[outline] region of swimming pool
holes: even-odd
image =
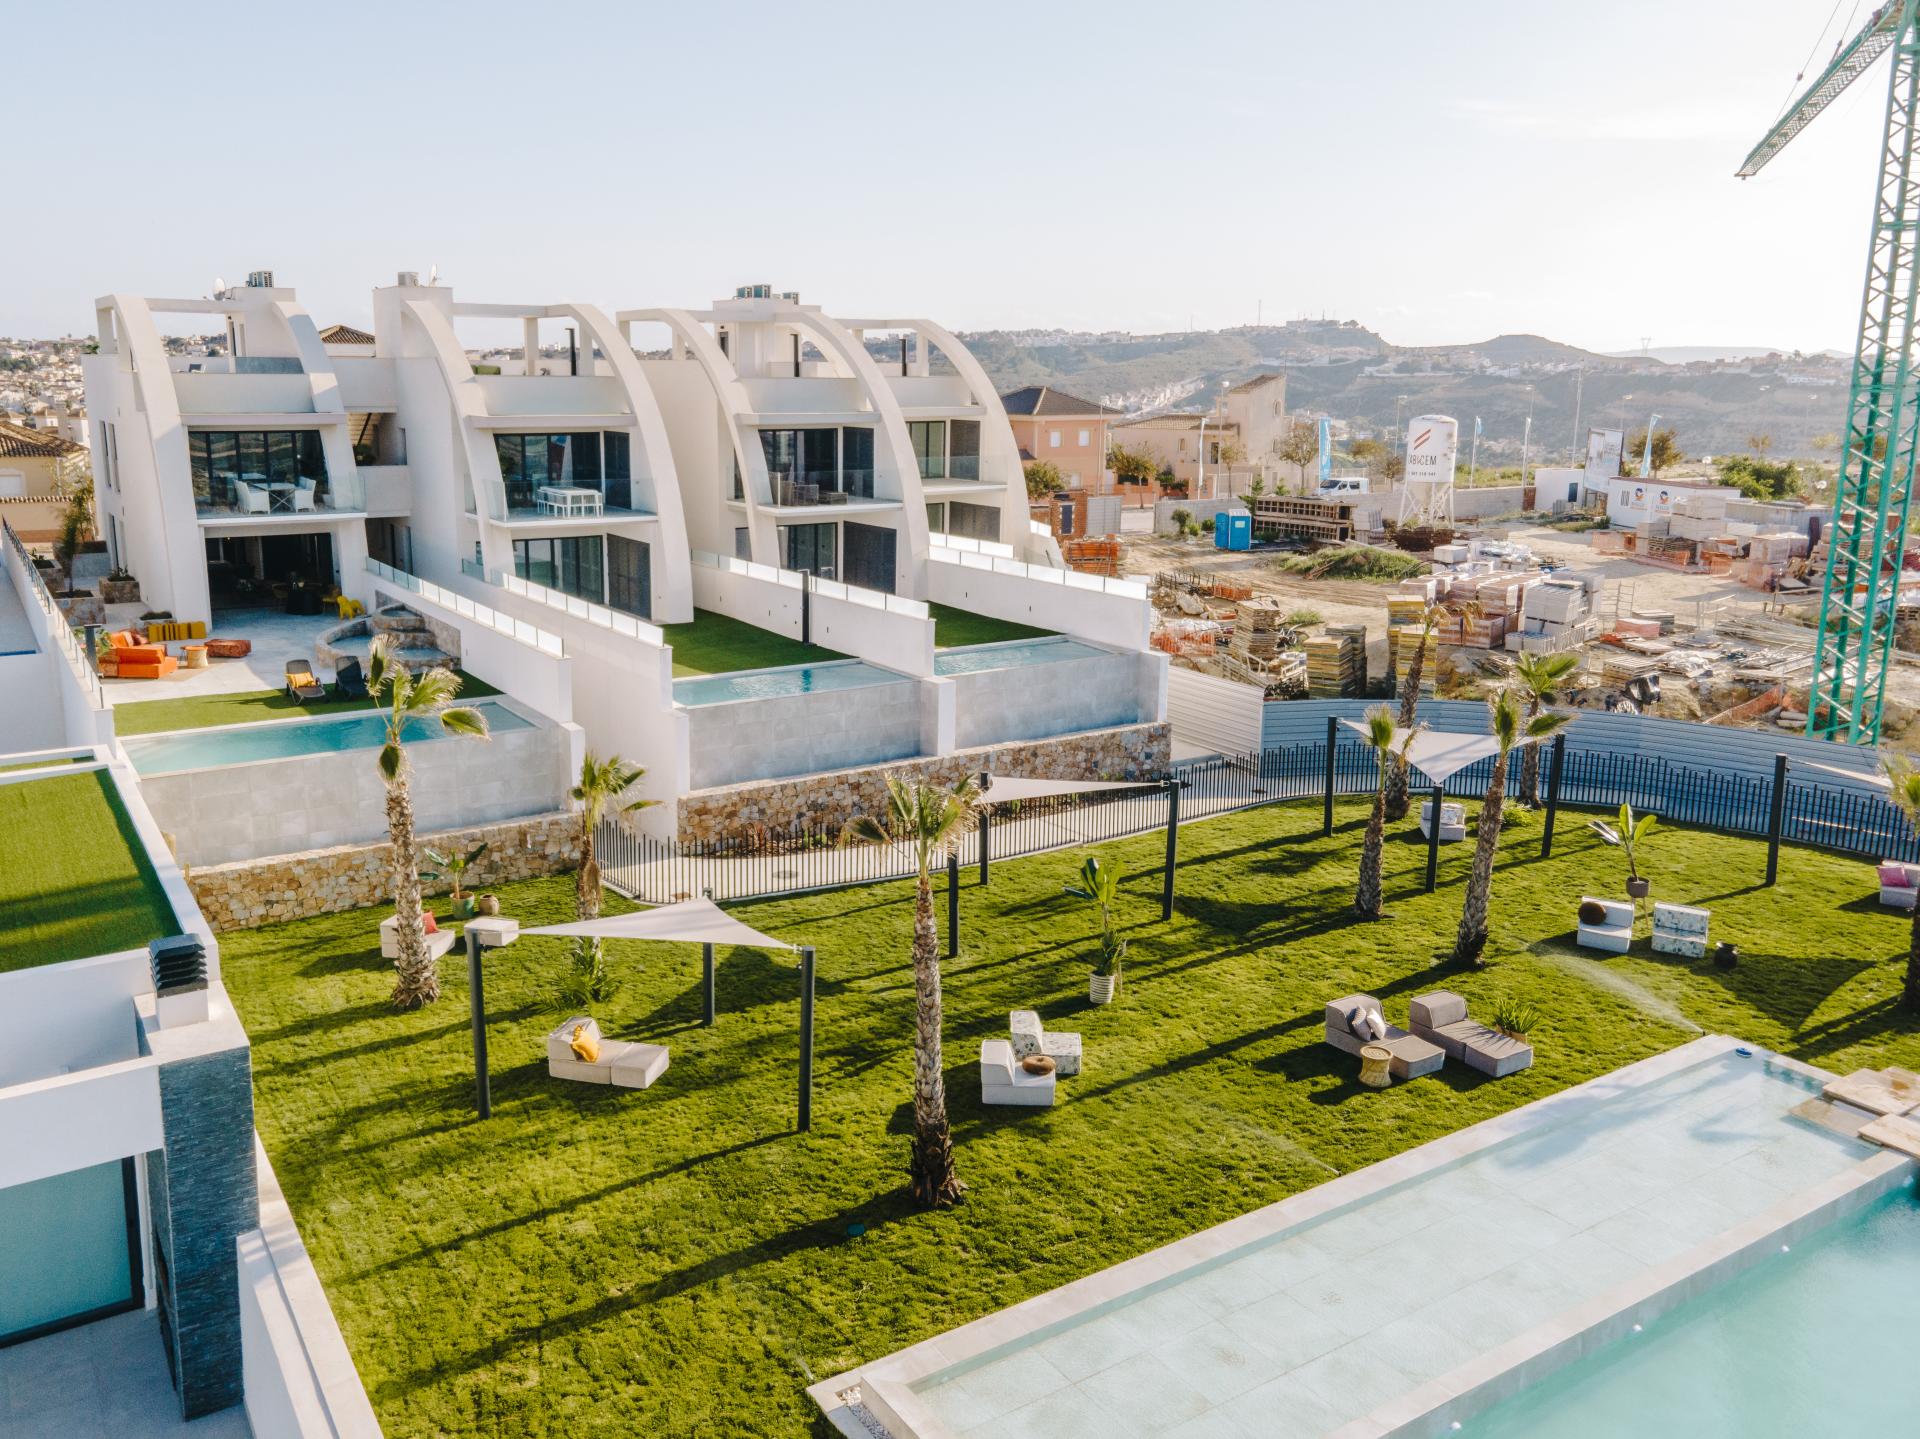
[[[1817,1095],[1817,1083],[1793,1066],[1735,1052],[1728,1041],[1712,1038],[1397,1157],[881,1360],[857,1376],[869,1404],[899,1439],[938,1434],[967,1439],[1145,1433],[1200,1439],[1323,1435],[1383,1412],[1410,1423],[1473,1372],[1509,1344],[1524,1351],[1582,1306],[1614,1308],[1621,1286],[1672,1287],[1666,1267],[1745,1226],[1826,1193],[1881,1182],[1884,1155],[1793,1113]],[[1519,1361],[1499,1360],[1489,1379]]]
[[[319,754],[376,748],[384,743],[386,726],[383,715],[369,711],[348,716],[265,722],[129,738],[121,742],[138,774],[157,775]],[[470,705],[482,713],[492,734],[532,728],[533,722],[496,699],[481,698]],[[403,733],[410,744],[447,737],[439,723],[422,719],[409,721]]]
[[[909,677],[863,661],[853,660],[682,678],[673,681],[673,698],[677,704],[692,707],[746,700],[788,697],[812,693],[845,690],[877,685],[909,682]]]
[[[1465,1439],[1605,1439],[1634,1434],[1685,1434],[1691,1439],[1772,1439],[1911,1433],[1920,1407],[1920,1371],[1912,1362],[1913,1327],[1920,1310],[1920,1203],[1910,1185],[1652,1323],[1578,1361],[1462,1427]]]
[[[940,651],[935,657],[935,674],[941,676],[962,675],[1074,659],[1107,657],[1110,652],[1065,636],[1050,636],[1040,638],[962,647]]]

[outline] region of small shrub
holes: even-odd
[[[1504,997],[1497,1001],[1492,1012],[1491,1027],[1501,1033],[1523,1041],[1540,1022],[1540,1016],[1537,1010],[1526,1002],[1509,997]]]
[[[1313,609],[1302,607],[1289,612],[1284,618],[1283,624],[1293,628],[1307,628],[1322,623],[1324,618],[1321,612]]]
[[[1425,575],[1430,571],[1427,563],[1407,553],[1358,545],[1348,545],[1280,559],[1273,562],[1275,569],[1312,579],[1359,580],[1385,583]]]

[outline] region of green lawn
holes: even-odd
[[[1658,832],[1648,864],[1657,896],[1711,906],[1714,938],[1735,941],[1745,958],[1732,972],[1656,956],[1604,957],[1572,948],[1573,906],[1582,890],[1620,891],[1620,857],[1569,821],[1550,862],[1537,861],[1537,823],[1513,826],[1498,875],[1489,970],[1435,970],[1457,923],[1468,845],[1446,850],[1437,894],[1419,893],[1424,847],[1409,823],[1389,840],[1386,920],[1369,926],[1349,917],[1363,811],[1347,803],[1333,839],[1318,836],[1319,805],[1276,806],[1185,828],[1177,917],[1158,921],[1157,835],[1099,847],[1136,875],[1121,917],[1132,943],[1121,1002],[1097,1011],[1085,1003],[1090,916],[1059,893],[1081,858],[1069,852],[996,865],[989,890],[965,883],[962,957],[946,965],[948,1087],[967,1202],[951,1214],[921,1215],[902,1203],[910,1071],[909,887],[901,884],[737,907],[758,928],[819,946],[819,1076],[813,1133],[793,1134],[798,984],[789,958],[723,951],[716,1028],[699,1027],[698,950],[609,945],[624,988],[597,1012],[610,1035],[670,1043],[673,1067],[650,1091],[626,1092],[549,1080],[541,1047],[567,964],[561,941],[526,940],[490,960],[494,1119],[473,1121],[464,967],[449,961],[442,1001],[414,1015],[392,1013],[371,911],[226,936],[224,972],[254,1043],[258,1124],[388,1435],[562,1436],[591,1431],[669,1435],[824,1435],[802,1392],[807,1383],[1707,1031],[1729,1032],[1833,1068],[1920,1062],[1920,1022],[1895,1009],[1907,917],[1880,909],[1867,864],[1788,850],[1776,889],[1759,888],[1763,846],[1674,828]],[[1402,1022],[1413,995],[1457,987],[1484,1013],[1500,995],[1538,1007],[1537,1065],[1492,1082],[1457,1068],[1376,1094],[1356,1085],[1357,1062],[1320,1042],[1325,1000],[1365,989]],[[981,1109],[976,1046],[1025,1005],[1085,1038],[1088,1066],[1051,1110]],[[528,923],[570,916],[570,878],[506,886],[505,909]]]
[[[291,699],[283,689],[224,694],[194,695],[126,703],[113,707],[117,735],[130,736],[176,730],[242,724],[256,721],[335,714],[372,708],[371,699],[341,700],[330,698],[303,703]],[[496,688],[460,670],[462,697],[475,698],[499,694]]]
[[[1055,632],[1018,623],[996,619],[936,603],[929,603],[929,611],[936,624],[935,648],[942,648],[1044,637]]]
[[[152,939],[177,932],[179,925],[107,773],[98,770],[0,785],[0,973],[145,946]]]
[[[666,641],[673,649],[674,677],[714,674],[843,659],[847,656],[820,646],[805,644],[715,612],[697,610],[694,621],[663,626]]]

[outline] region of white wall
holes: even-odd
[[[1105,579],[1068,570],[1054,570],[989,556],[934,549],[928,568],[928,599],[999,619],[1022,623],[1129,650],[1146,650],[1151,632],[1152,608],[1144,586],[1134,582]]]
[[[0,974],[0,1087],[135,1058],[139,1052],[133,997],[152,990],[149,958],[144,950],[129,951]]]
[[[718,564],[695,562],[692,573],[695,606],[798,640],[801,631],[802,577],[796,573],[718,555]]]
[[[114,742],[113,718],[97,676],[81,652],[82,644],[56,609],[37,573],[12,545],[0,545],[0,557],[40,652],[37,656],[7,657],[0,665],[0,750],[17,751],[44,749],[64,744],[89,747]]]
[[[1231,755],[1246,754],[1263,748],[1264,689],[1172,665],[1167,675],[1168,702],[1167,712],[1175,742],[1218,753]]]
[[[816,581],[811,598],[810,630],[813,643],[921,678],[933,674],[935,627],[925,603],[827,581]]]
[[[956,695],[956,749],[1031,740],[1152,720],[1160,699],[1154,657],[1136,652],[1120,652],[949,676]]]
[[[0,1089],[0,1189],[163,1148],[164,1138],[156,1059],[146,1056]]]

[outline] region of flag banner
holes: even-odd
[[[1331,419],[1323,416],[1318,423],[1318,475],[1320,483],[1324,485],[1331,481],[1332,464]]]

